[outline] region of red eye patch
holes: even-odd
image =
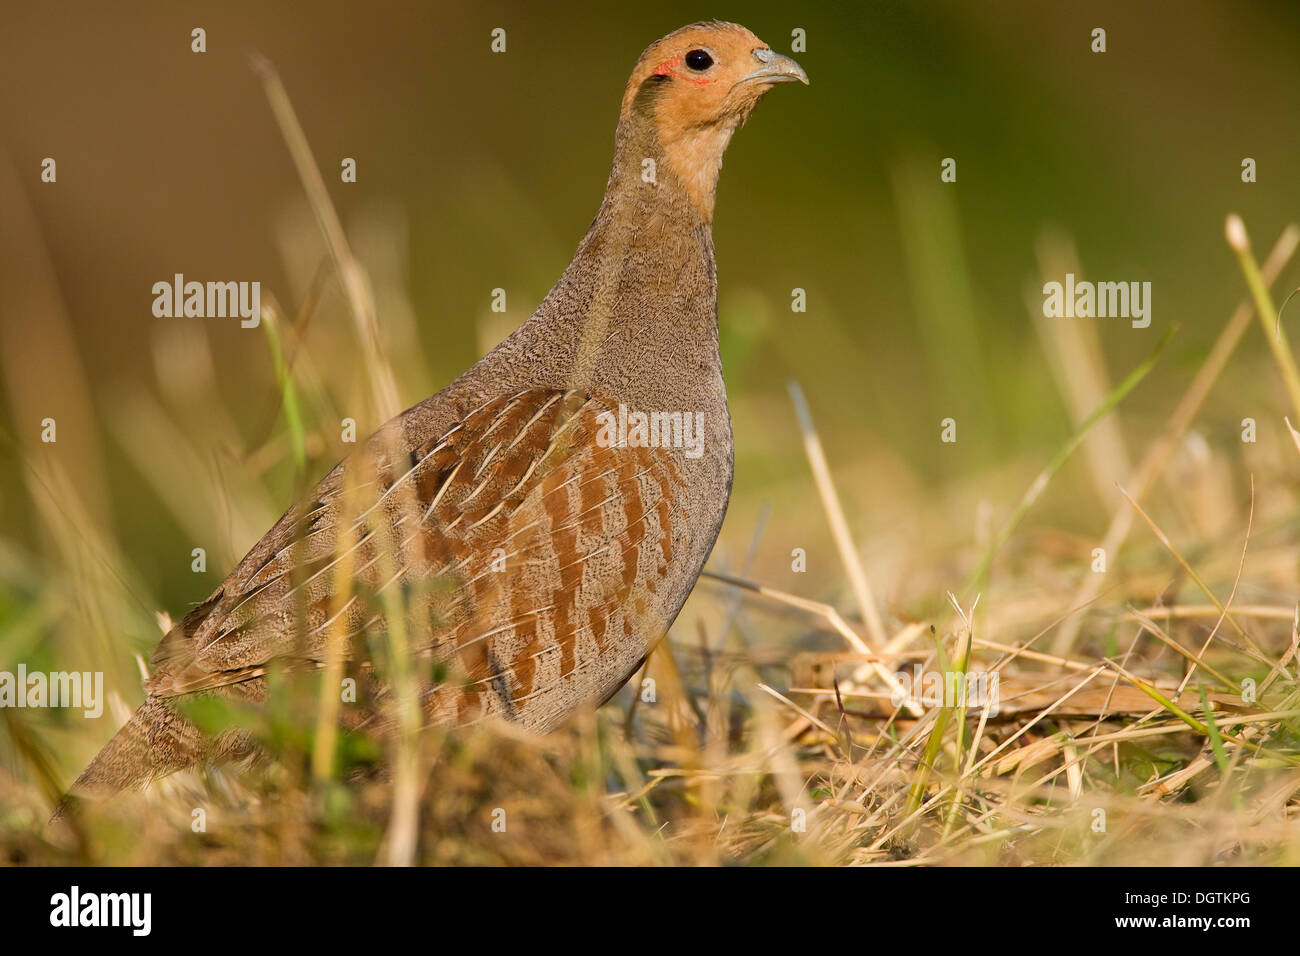
[[[682,56],[676,56],[660,63],[653,71],[653,75],[670,76],[681,79],[697,87],[702,87],[710,84],[713,80],[707,79],[696,79],[678,74],[675,69],[682,63]]]

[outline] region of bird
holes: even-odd
[[[182,712],[184,700],[209,695],[253,706],[267,701],[272,673],[326,668],[336,654],[348,671],[373,675],[371,636],[401,626],[415,674],[419,719],[426,725],[465,726],[496,718],[538,734],[550,732],[581,707],[604,704],[635,674],[678,615],[714,546],[727,508],[733,477],[732,431],[719,349],[712,218],[723,153],[763,96],[777,84],[809,81],[804,69],[738,24],[714,21],[690,24],[651,44],[638,59],[622,97],[603,201],[571,261],[530,318],[447,387],[386,423],[285,513],[215,590],[166,633],[150,659],[144,701],[71,786],[68,798],[103,798],[198,764],[222,762],[256,752],[250,732],[236,728],[205,734]],[[392,688],[380,684],[377,699],[391,699]]]

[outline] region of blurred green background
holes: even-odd
[[[740,565],[764,507],[771,507],[752,575],[813,597],[835,598],[843,582],[808,475],[785,382],[802,382],[870,573],[890,610],[905,608],[909,574],[931,575],[939,594],[970,569],[950,556],[978,536],[979,501],[1003,516],[1074,427],[1027,305],[1041,304],[1042,256],[1072,246],[1084,278],[1152,282],[1153,324],[1143,331],[1115,319],[1095,327],[1112,384],[1148,355],[1172,322],[1182,326],[1154,372],[1119,410],[1127,434],[1138,444],[1162,423],[1246,287],[1222,236],[1225,213],[1241,212],[1261,257],[1297,210],[1300,127],[1300,5],[1288,2],[921,2],[689,4],[368,3],[8,5],[0,16],[0,413],[10,437],[0,469],[4,656],[31,660],[41,637],[95,620],[109,668],[158,639],[145,611],[163,607],[177,617],[203,597],[291,501],[295,482],[278,419],[275,375],[265,336],[229,320],[155,320],[150,286],[179,272],[198,280],[259,280],[288,316],[298,315],[326,252],[248,56],[258,50],[277,65],[358,255],[369,270],[404,406],[438,390],[530,313],[566,264],[602,197],[622,86],[641,49],[666,32],[703,17],[738,20],[783,53],[802,28],[811,87],[776,89],[732,144],[722,175],[715,222],[721,327],[737,444],[735,499],[714,563]],[[341,452],[335,423],[359,394],[348,312],[330,284],[313,313],[297,367],[319,437],[307,477],[322,476]],[[1285,403],[1255,326],[1198,422],[1210,446],[1229,446],[1246,414],[1277,430]],[[1066,468],[1032,518],[1094,540],[1111,514],[1080,458]],[[46,607],[36,600],[56,568],[131,594],[135,615],[116,620],[82,593],[82,607]],[[42,417],[58,420],[57,458],[81,501],[74,508],[34,503]],[[52,509],[111,549],[56,547],[47,528]],[[810,574],[793,576],[788,555],[796,545],[809,549]],[[958,444],[939,443],[939,420],[958,419]],[[342,157],[357,159],[358,183],[338,182]],[[939,183],[941,158],[957,159],[957,183]],[[491,289],[507,290],[508,314],[489,312]],[[57,158],[57,184],[40,182],[40,161]],[[190,52],[191,28],[207,30],[207,53]],[[191,571],[190,551],[208,548],[208,572]],[[1090,52],[1092,28],[1107,30],[1107,53]],[[790,312],[793,288],[807,289],[808,312]],[[1242,158],[1256,159],[1259,182],[1241,182]],[[494,27],[507,30],[507,53],[489,51]],[[1280,287],[1300,283],[1293,265]]]

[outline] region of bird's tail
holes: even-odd
[[[203,744],[197,729],[162,698],[150,696],[135,712],[128,721],[101,750],[76,780],[55,811],[53,819],[62,818],[77,799],[105,799],[122,791],[142,787],[151,780],[187,768],[202,758]]]

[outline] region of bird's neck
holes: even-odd
[[[743,121],[743,113],[733,113],[714,123],[703,125],[685,124],[675,117],[662,115],[658,104],[662,88],[656,85],[652,76],[628,101],[616,130],[615,155],[606,195],[607,202],[613,197],[632,198],[663,206],[689,205],[691,215],[707,225],[712,223],[717,183],[724,154],[733,134]]]
[[[591,388],[642,402],[701,401],[721,389],[716,310],[716,280],[710,218],[716,169],[693,178],[678,174],[679,162],[660,140],[651,116],[631,113],[619,125],[613,166],[601,207],[570,264],[522,332],[531,345],[565,348],[570,387]]]

